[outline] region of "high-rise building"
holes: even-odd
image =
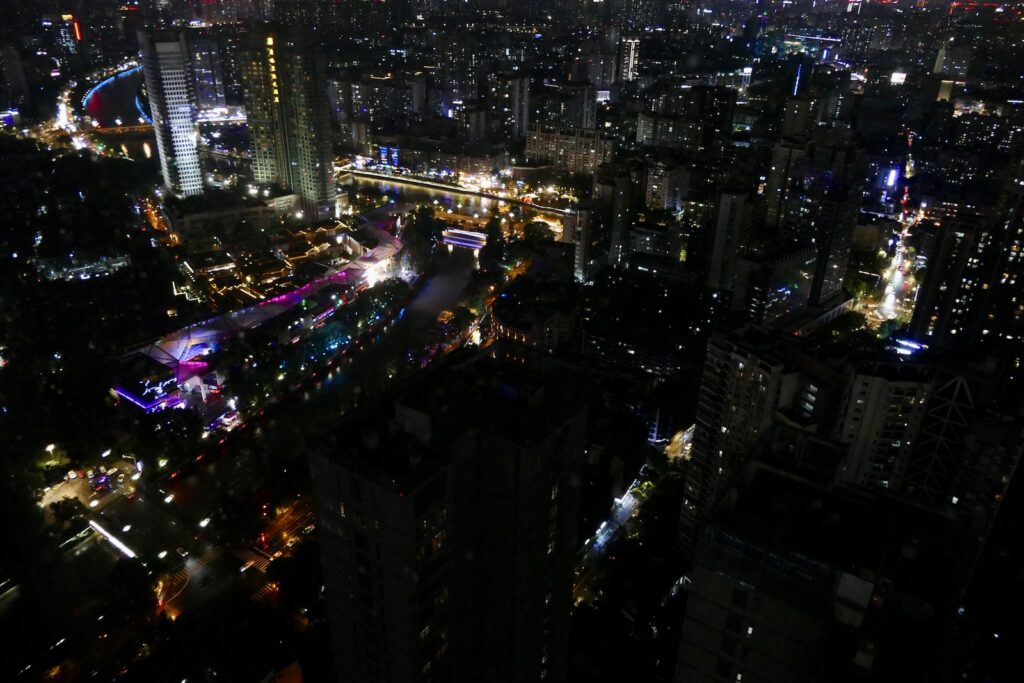
[[[348,419],[325,439],[312,461],[337,680],[406,682],[451,680],[528,681],[565,680],[580,474],[586,407],[574,373],[528,348],[500,344],[468,360],[454,361],[438,377],[427,377],[391,404],[376,404]]]
[[[698,538],[675,676],[677,683],[882,680],[900,680],[909,670],[926,678],[941,678],[949,663],[935,653],[946,649],[969,560],[957,551],[962,542],[955,523],[937,511],[879,492],[829,487],[828,470],[815,461],[824,454],[818,449],[799,463],[787,462],[784,449],[768,465],[756,462],[746,467],[703,526]],[[794,439],[789,437],[784,447],[791,451]],[[928,605],[920,610],[908,605]]]
[[[731,300],[732,310],[745,312],[750,321],[770,326],[808,306],[817,257],[814,245],[789,245],[789,247],[758,254],[748,254],[739,259],[736,264],[735,288]]]
[[[28,88],[22,60],[17,49],[9,45],[0,45],[0,110],[16,110],[24,106],[28,97]]]
[[[709,341],[699,392],[691,460],[686,472],[679,538],[681,549],[688,553],[693,551],[699,525],[731,484],[732,480],[748,457],[757,438],[771,425],[776,408],[789,403],[797,388],[797,374],[786,362],[785,350],[776,338],[757,328],[751,327],[731,333],[714,333]]]
[[[493,73],[489,78],[487,100],[490,124],[494,133],[507,138],[526,138],[529,122],[529,77],[515,72]]]
[[[620,41],[618,59],[618,80],[626,82],[631,82],[637,78],[639,67],[640,38],[636,36],[624,36]]]
[[[713,235],[708,256],[706,283],[711,288],[731,291],[735,289],[737,272],[736,267],[738,258],[743,254],[750,240],[752,220],[752,200],[746,193],[722,192],[719,197],[717,216],[713,228]]]
[[[477,44],[474,36],[461,31],[457,33],[447,33],[438,38],[437,49],[438,68],[436,78],[437,88],[441,90],[442,116],[450,116],[448,110],[456,108],[454,102],[465,102],[479,97],[479,84],[475,54]]]
[[[911,323],[911,332],[919,341],[929,344],[963,347],[979,341],[987,341],[1015,351],[1024,335],[1024,197],[1020,183],[1024,180],[1024,167],[1018,166],[1007,177],[994,209],[962,214],[943,225],[927,258],[928,264]]]
[[[596,128],[597,123],[596,112],[597,108],[596,91],[591,83],[571,83],[564,86],[564,91],[570,96],[564,101],[561,119],[563,125],[588,129]]]
[[[691,180],[691,172],[683,167],[669,165],[663,162],[654,162],[649,164],[647,168],[645,194],[646,207],[657,210],[668,210],[675,211],[681,208],[689,192],[689,187]]]
[[[189,196],[202,194],[203,186],[198,150],[197,112],[195,100],[194,79],[189,49],[183,32],[151,33],[139,31],[139,42],[150,108],[165,187],[176,196]]]
[[[918,365],[893,363],[871,365],[860,368],[849,381],[849,390],[843,406],[841,422],[838,427],[838,440],[848,445],[848,453],[841,479],[860,485],[896,489],[901,488],[910,454],[916,443],[921,420],[932,380],[930,369]]]
[[[951,42],[947,42],[940,47],[933,68],[933,73],[951,76],[964,79],[968,74],[971,61],[971,53],[969,48],[957,46]]]
[[[530,125],[526,145],[526,156],[528,161],[544,161],[550,163],[556,168],[563,169],[575,174],[593,174],[599,166],[611,161],[614,149],[614,139],[601,131],[593,129],[564,127],[543,125]]]
[[[224,79],[222,71],[219,46],[215,37],[194,32],[187,35],[195,82],[196,104],[200,112],[206,112],[226,109],[226,96]]]
[[[608,256],[610,236],[608,226],[608,206],[600,200],[585,200],[579,204],[573,236],[574,254],[574,277],[581,282],[589,281],[608,264]]]
[[[987,232],[990,220],[987,216],[965,215],[947,220],[937,231],[930,250],[925,256],[927,263],[924,280],[919,289],[910,327],[910,335],[920,342],[929,344],[950,339],[966,331],[965,320],[969,314],[968,303],[972,302],[982,284],[977,274],[979,261],[974,256],[979,250],[979,237]]]
[[[308,218],[325,221],[334,215],[336,191],[333,175],[333,152],[324,58],[320,50],[296,31],[263,27],[253,31],[250,37],[243,72],[254,181],[262,185],[274,185],[289,189],[298,195]]]
[[[628,250],[629,232],[634,215],[635,186],[638,185],[634,170],[626,165],[616,164],[606,164],[600,168],[594,179],[594,197],[609,206],[608,232],[609,236],[608,256],[608,264],[612,266],[626,265],[629,254]]]

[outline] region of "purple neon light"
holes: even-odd
[[[486,244],[476,241],[462,240],[449,237],[445,237],[443,241],[447,244],[475,249],[483,248]]]
[[[177,382],[181,383],[208,370],[209,366],[206,362],[194,359],[191,349],[200,350],[214,346],[234,337],[242,330],[252,329],[292,309],[328,284],[337,283],[347,283],[358,284],[362,279],[362,272],[367,266],[391,257],[400,251],[403,244],[386,229],[394,222],[391,218],[371,224],[382,240],[379,245],[343,270],[247,307],[188,326],[156,341],[146,353],[160,362],[175,369]]]
[[[146,412],[151,412],[158,409],[163,409],[175,406],[181,404],[184,400],[180,397],[169,397],[165,396],[148,403],[144,403],[125,390],[119,387],[115,387],[114,390],[118,395],[134,404]]]

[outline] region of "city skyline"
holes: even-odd
[[[0,496],[10,550],[0,556],[1,681],[247,681],[776,683],[1012,682],[1019,678],[1024,442],[1024,191],[1024,8],[1009,2],[679,3],[661,0],[549,3],[296,0],[23,0],[0,24]]]

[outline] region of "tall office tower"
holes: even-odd
[[[324,59],[323,54],[298,32],[267,27],[253,30],[249,38],[243,74],[254,180],[257,184],[282,186],[299,195],[306,215],[315,220],[328,220],[334,215],[336,191],[333,175],[333,153]]]
[[[142,62],[164,184],[168,191],[177,196],[201,195],[203,187],[198,151],[197,111],[195,102],[194,81],[188,45],[182,32],[153,33],[140,31],[138,35]]]
[[[789,404],[798,387],[798,377],[786,364],[786,351],[776,338],[755,327],[748,327],[729,334],[715,332],[709,340],[699,393],[691,459],[685,478],[679,533],[680,548],[685,554],[693,553],[697,528],[731,484],[733,478],[746,460],[755,441],[771,424],[775,410],[781,405]]]
[[[484,354],[453,361],[391,402],[379,402],[345,420],[318,448],[311,463],[321,540],[337,680],[400,683],[423,681],[560,681],[565,679],[578,504],[586,409],[576,374],[528,348],[497,345]]]
[[[195,82],[196,102],[197,108],[202,112],[217,110],[224,110],[226,106],[226,95],[218,42],[214,37],[193,33],[188,36],[188,40]]]
[[[488,82],[487,103],[492,130],[495,134],[508,138],[526,138],[529,121],[529,77],[515,72],[503,72],[490,75]]]
[[[635,80],[638,74],[639,64],[640,38],[636,36],[623,36],[619,43],[617,76],[619,81],[630,82]]]
[[[744,254],[750,242],[753,207],[751,199],[746,193],[722,192],[719,197],[717,216],[715,220],[710,252],[708,258],[706,283],[708,287],[722,290],[733,291],[736,285],[737,259]]]

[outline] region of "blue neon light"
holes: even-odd
[[[87,107],[88,103],[96,92],[110,83],[118,79],[136,72],[142,69],[142,65],[140,65],[114,75],[103,80],[88,91],[82,100],[83,109]]]
[[[153,120],[145,110],[142,105],[141,101],[138,95],[136,95],[135,100],[135,105],[142,118],[149,124],[151,125],[153,124]]]

